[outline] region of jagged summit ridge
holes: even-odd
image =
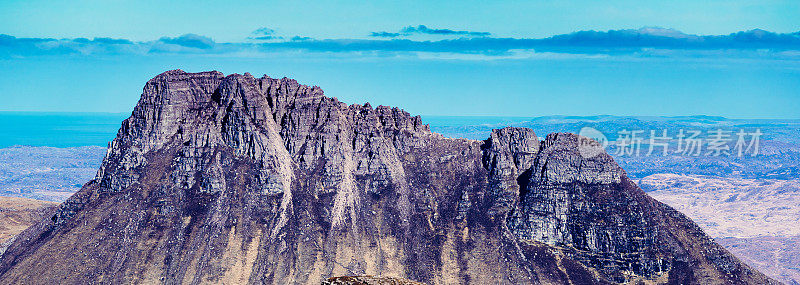
[[[706,236],[687,218],[644,194],[606,153],[584,159],[577,150],[577,134],[550,134],[541,142],[531,129],[499,128],[485,141],[449,139],[431,132],[421,119],[394,107],[346,104],[325,96],[320,88],[302,85],[293,80],[213,72],[191,73],[175,70],[157,76],[146,83],[141,99],[112,142],[98,174],[54,214],[20,235],[0,258],[0,283],[218,283],[317,284],[333,276],[392,276],[436,284],[458,283],[491,284],[575,284],[644,281],[659,283],[763,283],[771,280],[741,263]]]
[[[260,166],[256,178],[263,194],[283,195],[281,214],[289,211],[291,196],[290,189],[294,179],[294,168],[309,170],[320,165],[319,161],[324,158],[323,174],[338,183],[324,186],[323,192],[351,193],[354,184],[353,175],[376,174],[380,179],[377,183],[385,183],[391,178],[397,179],[404,174],[387,166],[397,161],[392,148],[406,148],[403,141],[393,141],[398,134],[405,132],[420,135],[431,135],[427,125],[422,125],[420,116],[414,117],[399,109],[380,106],[374,109],[369,105],[347,105],[333,98],[324,97],[321,88],[301,85],[292,79],[253,78],[250,74],[223,76],[220,72],[187,73],[177,70],[161,74],[148,82],[131,118],[126,120],[113,144],[96,180],[114,192],[128,187],[136,178],[126,177],[143,159],[142,155],[151,150],[162,148],[170,143],[179,142],[181,156],[177,162],[181,167],[172,171],[173,182],[187,189],[197,186],[199,192],[214,193],[225,187],[221,161],[213,159],[217,147],[230,147],[235,155],[248,157]],[[340,224],[352,199],[341,195],[334,202],[333,224]],[[356,157],[366,154],[372,157],[375,152],[386,152],[375,159],[365,159]],[[106,165],[121,167],[106,174]],[[203,181],[197,181],[194,177],[197,172],[203,173]]]

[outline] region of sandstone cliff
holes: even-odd
[[[633,282],[688,284],[759,284],[773,282],[743,264],[711,240],[688,218],[644,194],[605,153],[586,159],[578,152],[579,137],[571,134],[549,134],[542,142],[530,129],[508,128],[497,130],[485,141],[449,139],[431,132],[421,119],[396,108],[348,105],[323,95],[321,88],[302,85],[293,80],[213,72],[187,73],[177,70],[164,73],[149,81],[130,118],[124,121],[96,177],[65,202],[56,213],[23,232],[3,254],[0,263],[0,284],[89,283],[217,283],[318,284],[332,276],[370,275],[400,277],[432,284],[595,284]]]

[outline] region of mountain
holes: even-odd
[[[367,275],[405,278],[432,284],[599,284],[632,282],[684,284],[763,284],[775,282],[740,262],[684,215],[646,195],[602,149],[587,147],[583,138],[569,133],[552,133],[541,141],[531,129],[509,127],[493,131],[487,140],[450,139],[430,131],[421,119],[394,107],[347,104],[325,96],[320,88],[301,85],[294,80],[214,72],[188,73],[176,69],[157,76],[146,83],[142,96],[130,117],[123,122],[95,178],[67,200],[55,212],[19,235],[0,257],[0,284],[84,283],[216,283],[319,284],[329,277]]]

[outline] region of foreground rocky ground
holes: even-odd
[[[424,285],[422,283],[400,278],[381,277],[367,276],[345,276],[341,277],[336,277],[330,278],[322,282],[322,285]]]

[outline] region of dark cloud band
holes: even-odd
[[[424,41],[396,38],[395,34],[375,35],[386,39],[319,39],[297,36],[286,38],[274,35],[274,30],[263,28],[253,39],[270,40],[265,42],[218,43],[207,37],[193,34],[188,34],[177,37],[163,37],[156,41],[136,42],[124,39],[99,38],[87,39],[18,38],[8,35],[0,35],[0,57],[17,57],[70,54],[147,54],[151,53],[226,54],[247,52],[268,53],[288,51],[333,52],[417,52],[500,55],[519,50],[534,50],[538,52],[548,52],[574,54],[640,54],[644,51],[652,49],[681,52],[764,50],[780,52],[787,51],[797,54],[800,49],[800,32],[784,34],[774,33],[758,29],[723,35],[702,36],[685,34],[671,29],[650,28],[603,31],[584,31],[538,39],[522,38],[503,38],[486,36]],[[444,34],[449,32],[429,28]],[[419,31],[421,26],[413,28]]]

